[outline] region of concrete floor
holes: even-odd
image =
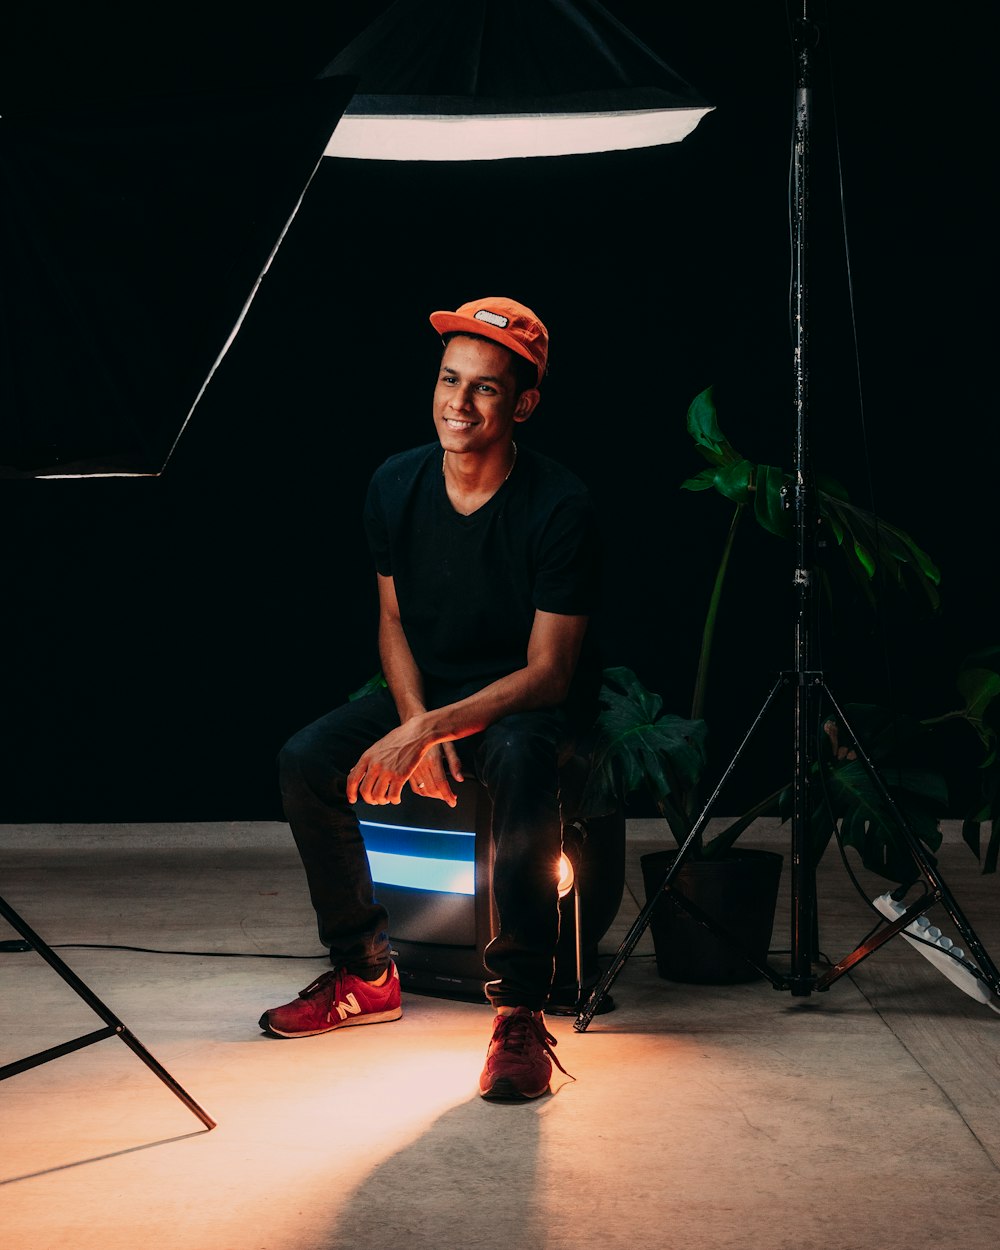
[[[575,1034],[570,1017],[550,1017],[561,1059],[576,1081],[557,1075],[552,1096],[518,1108],[483,1103],[474,1092],[491,1025],[486,1006],[407,993],[402,1022],[295,1041],[270,1041],[255,1027],[261,1009],[287,1000],[325,966],[320,959],[241,959],[60,948],[62,957],[219,1124],[211,1132],[115,1037],[13,1076],[0,1086],[0,1244],[8,1250],[377,1250],[666,1247],[858,1250],[907,1242],[949,1250],[994,1247],[1000,1234],[996,1195],[1000,1157],[1000,1015],[960,991],[898,937],[823,993],[795,999],[763,982],[720,988],[674,984],[657,977],[647,932],[613,987],[617,1009]],[[0,894],[47,943],[118,943],[192,951],[313,954],[315,942],[298,861],[281,824],[0,826]],[[1,1065],[100,1027],[100,1021],[35,952],[0,955]],[[951,828],[939,861],[946,880],[995,961],[1000,953],[999,879],[983,877]],[[820,871],[821,946],[836,959],[851,951],[873,922],[833,852]],[[619,918],[601,947],[611,953],[637,911],[640,853],[653,848],[658,822],[634,821],[629,825],[628,887]],[[761,826],[747,843],[787,851],[787,833]],[[788,902],[782,893],[774,945],[787,946]],[[0,920],[0,940],[17,936]]]

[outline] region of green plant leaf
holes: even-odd
[[[755,474],[754,466],[747,460],[742,459],[721,467],[715,474],[714,485],[721,494],[738,504],[750,503],[753,479]]]
[[[823,762],[828,814],[839,822],[843,841],[857,850],[867,868],[902,884],[913,880],[918,871],[906,845],[896,814],[859,759],[850,759],[856,745],[848,732],[831,716],[823,727],[827,754]],[[914,719],[875,705],[851,704],[845,710],[846,716],[897,807],[921,841],[932,850],[937,850],[941,841],[939,821],[947,809],[948,787],[942,775],[918,764],[928,732]]]
[[[784,791],[778,790],[758,802],[708,841],[704,843],[701,854],[703,861],[721,857],[729,852],[742,834],[760,817],[779,813],[779,803]]]
[[[837,544],[842,545],[844,541],[845,533],[844,528],[839,519],[834,515],[830,514],[825,517],[825,519],[829,525]]]
[[[662,698],[646,689],[630,669],[621,667],[605,669],[600,697],[601,710],[596,722],[590,774],[581,801],[584,816],[606,813],[629,795],[643,789],[659,804],[671,796],[674,808],[683,809],[682,796],[700,781],[706,763],[705,744],[707,729],[704,722],[688,720],[662,711]]]
[[[842,840],[857,850],[866,868],[903,885],[917,878],[918,869],[908,850],[894,813],[860,761],[856,760],[831,769],[827,783],[833,814],[839,819]],[[894,801],[915,833],[933,852],[941,843],[939,820],[947,806],[947,788],[943,778],[927,771],[912,768],[893,770],[891,783],[882,777]]]
[[[867,868],[897,883],[910,883],[918,873],[892,804],[887,801],[855,752],[856,743],[833,716],[824,723],[824,746],[811,773],[810,847],[817,863],[838,825],[843,843],[855,847]],[[850,725],[861,741],[892,801],[919,839],[933,851],[940,847],[941,835],[938,823],[947,808],[948,790],[943,776],[914,762],[928,735],[919,722],[877,706],[854,704],[845,709]],[[784,820],[792,813],[792,789],[788,786],[780,798],[779,811]]]
[[[911,580],[924,592],[935,611],[940,605],[939,587],[941,575],[933,561],[905,531],[836,495],[820,490],[818,494],[819,513],[828,523],[835,539],[846,559],[850,570],[869,599],[874,601],[870,584],[881,567],[885,576],[905,590]]]
[[[940,572],[929,555],[903,530],[850,503],[847,490],[835,479],[818,475],[817,506],[820,517],[825,520],[853,576],[869,601],[874,603],[872,584],[880,569],[887,579],[906,590],[912,582],[927,595],[934,611],[940,607]],[[748,492],[752,493],[756,518],[763,528],[782,538],[794,536],[794,510],[785,507],[784,489],[793,481],[790,474],[774,466],[752,464],[739,454],[721,431],[712,390],[711,386],[694,398],[687,411],[687,428],[700,452],[714,467],[687,479],[682,488],[699,492],[713,487],[736,503],[748,503]]]
[[[687,429],[703,456],[715,465],[732,464],[743,459],[722,433],[718,423],[712,387],[709,387],[694,398],[687,411]]]
[[[750,501],[755,467],[748,461],[743,458],[703,470],[697,475],[682,482],[681,488],[693,491],[699,491],[714,488],[722,495],[739,504],[745,504]]]
[[[876,568],[875,562],[870,553],[855,539],[853,546],[854,553],[869,578],[873,578],[875,574]]]
[[[379,690],[388,688],[387,682],[381,670],[365,682],[362,686],[347,696],[349,701],[354,701],[373,693]]]
[[[713,388],[709,387],[697,395],[691,402],[687,411],[687,430],[703,454],[714,463],[722,463],[722,447],[725,440],[718,425],[717,414],[714,402]]]
[[[716,471],[712,468],[706,468],[693,477],[687,479],[681,484],[681,488],[694,492],[716,488]]]
[[[785,487],[792,480],[782,469],[762,464],[757,466],[755,480],[754,509],[757,520],[768,531],[780,537],[791,537],[793,530],[793,522],[790,510],[785,507]]]

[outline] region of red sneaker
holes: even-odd
[[[553,1052],[556,1040],[546,1029],[542,1013],[518,1006],[513,1012],[496,1016],[490,1045],[479,1085],[481,1096],[489,1100],[515,1102],[536,1098],[548,1092],[553,1060],[560,1071],[566,1072]]]
[[[300,992],[296,1000],[266,1012],[260,1017],[259,1026],[265,1033],[282,1038],[313,1036],[344,1027],[397,1020],[402,1014],[400,984],[396,966],[390,962],[388,980],[377,986],[341,969],[325,973]]]

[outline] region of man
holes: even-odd
[[[378,574],[379,648],[387,688],[349,703],[293,736],[280,755],[283,805],[304,865],[320,932],[334,966],[284,1006],[265,1012],[259,1024],[269,1034],[292,1038],[401,1017],[399,976],[390,958],[386,912],[375,899],[366,853],[352,803],[399,803],[402,789],[455,806],[455,786],[468,774],[477,776],[492,798],[498,933],[485,952],[492,978],[486,992],[497,1013],[479,1092],[494,1100],[530,1100],[548,1091],[554,1042],[541,1014],[552,983],[558,928],[557,868],[561,847],[558,757],[592,715],[600,671],[587,628],[597,595],[597,537],[590,497],[576,476],[544,456],[516,446],[514,432],[535,411],[548,357],[548,330],[530,309],[507,298],[489,297],[429,317],[445,343],[432,404],[437,442],[392,457],[376,471],[369,488],[364,521]]]

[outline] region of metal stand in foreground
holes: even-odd
[[[923,894],[900,915],[819,976],[814,973],[816,910],[815,870],[809,851],[805,822],[793,819],[792,840],[793,877],[792,882],[791,956],[789,972],[782,972],[748,954],[744,942],[672,887],[672,882],[707,823],[723,788],[780,690],[790,684],[796,675],[788,672],[779,677],[657,890],[651,896],[622,941],[610,965],[581,1008],[573,1027],[578,1033],[586,1030],[647,927],[661,895],[667,892],[676,903],[742,957],[775,988],[800,996],[825,990],[893,936],[910,925],[936,903],[942,904],[960,933],[978,967],[964,966],[1000,997],[1000,973],[902,811],[886,787],[869,756],[854,735],[846,716],[819,673],[804,673],[803,688],[796,687],[797,700],[812,702],[819,693],[825,693],[845,730],[851,734],[853,748],[895,820],[904,843],[926,885]]]
[[[812,98],[810,54],[818,41],[818,28],[806,17],[807,0],[803,0],[803,18],[794,23],[796,78],[792,184],[793,317],[794,325],[795,472],[785,504],[793,509],[797,561],[793,579],[797,605],[794,646],[795,670],[780,675],[701,814],[672,862],[659,890],[653,894],[625,937],[609,967],[582,1008],[573,1026],[579,1032],[585,1031],[624,964],[650,922],[653,910],[664,893],[743,957],[776,988],[789,990],[794,996],[807,996],[814,990],[826,990],[837,979],[938,902],[944,905],[979,966],[974,973],[1000,995],[1000,975],[902,812],[883,783],[813,661],[814,561],[818,514],[807,439],[808,395],[808,308],[806,274],[806,230],[808,215],[808,161]],[[781,688],[794,687],[794,782],[793,786],[791,959],[789,972],[782,973],[746,954],[744,943],[671,886],[676,875],[707,824],[719,794]],[[922,896],[895,919],[821,976],[812,973],[816,952],[816,870],[809,848],[810,791],[816,782],[814,738],[820,694],[825,694],[852,739],[858,756],[893,815],[906,846],[927,886]]]
[[[0,914],[25,940],[67,983],[105,1023],[106,1027],[0,1067],[0,1081],[48,1061],[113,1036],[118,1036],[159,1078],[210,1131],[217,1122],[189,1095],[131,1032],[89,988],[45,943],[5,901],[0,897]]]

